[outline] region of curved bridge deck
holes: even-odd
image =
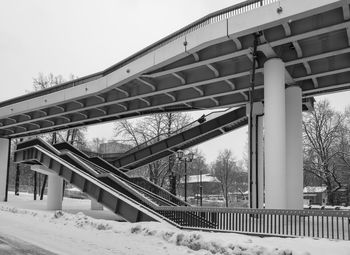
[[[259,34],[258,56],[258,66],[256,72],[256,86],[255,101],[263,101],[263,64],[266,59],[276,57],[284,61],[287,87],[296,84],[302,88],[304,97],[349,89],[350,79],[350,63],[349,0],[280,0],[256,0],[242,3],[209,15],[186,27],[109,68],[97,73],[65,84],[0,103],[0,136],[10,138],[36,134],[160,112],[196,110],[235,106],[242,106],[248,102],[248,96],[252,63],[252,50],[254,34]]]

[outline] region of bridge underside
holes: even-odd
[[[277,57],[285,63],[286,86],[297,84],[301,87],[304,98],[319,94],[345,90],[349,89],[350,82],[349,13],[349,1],[324,0],[320,1],[296,1],[286,0],[279,3],[272,1],[256,1],[255,5],[243,4],[208,16],[184,29],[177,32],[117,64],[98,73],[67,83],[0,103],[0,136],[10,138],[30,135],[154,113],[218,108],[244,105],[248,102],[252,64],[252,48],[255,33],[259,33],[258,57],[255,82],[256,84],[255,101],[264,101],[264,78],[263,65],[266,59]],[[258,3],[265,3],[262,7],[256,6]]]

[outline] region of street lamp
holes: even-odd
[[[183,161],[185,165],[185,179],[184,190],[184,194],[185,202],[187,202],[187,162],[192,162],[194,157],[194,155],[193,153],[189,153],[185,155],[183,150],[178,150],[177,153],[177,158],[179,161]]]
[[[202,206],[202,203],[203,191],[202,176],[202,170],[200,170],[200,184],[199,188],[200,198],[200,206]]]

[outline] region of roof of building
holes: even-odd
[[[202,174],[202,183],[219,183],[220,181],[215,177],[210,174]],[[200,175],[191,175],[187,177],[187,182],[188,184],[193,183],[199,183],[200,181]],[[180,182],[180,183],[184,183],[184,178],[182,178]]]
[[[325,186],[306,186],[305,188],[304,186],[303,193],[321,193],[326,191],[327,187]]]

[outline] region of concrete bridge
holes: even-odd
[[[256,0],[242,3],[211,14],[195,22],[138,52],[126,59],[100,72],[44,90],[5,101],[0,103],[0,200],[6,199],[6,185],[10,139],[37,134],[154,113],[243,106],[248,105],[251,146],[250,177],[250,200],[252,208],[264,208],[302,209],[302,115],[302,102],[313,96],[332,92],[348,90],[350,85],[350,21],[349,0]]]

